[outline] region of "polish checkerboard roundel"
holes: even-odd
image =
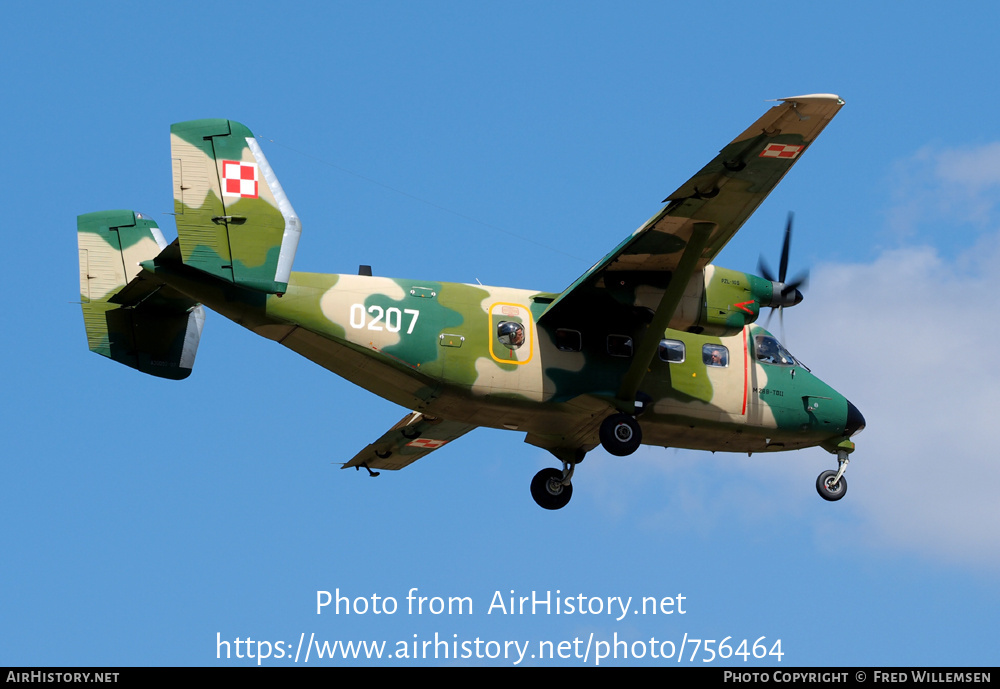
[[[244,198],[258,198],[258,167],[256,163],[239,161],[222,160],[222,196]]]
[[[795,159],[800,153],[805,146],[798,145],[768,144],[761,153],[760,157],[768,158],[791,159]]]
[[[448,442],[447,440],[441,440],[426,438],[418,438],[406,444],[409,446],[425,449],[429,449],[431,450],[439,448]]]

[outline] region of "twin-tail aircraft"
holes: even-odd
[[[786,281],[788,234],[777,279],[718,267],[710,263],[842,107],[836,95],[818,94],[781,99],[687,182],[666,197],[664,207],[561,293],[373,276],[368,265],[351,275],[291,272],[302,225],[250,129],[224,118],[190,121],[171,126],[174,208],[178,238],[169,245],[153,219],[125,209],[78,216],[81,301],[90,350],[153,376],[181,380],[191,373],[207,307],[364,388],[412,411],[342,466],[369,471],[401,469],[480,426],[523,432],[527,443],[548,450],[562,465],[541,470],[531,481],[531,496],[543,509],[560,509],[570,501],[575,467],[598,445],[616,457],[633,454],[641,444],[702,450],[761,453],[821,446],[838,458],[838,469],[821,472],[816,485],[822,498],[838,501],[846,492],[845,468],[865,419],[854,405],[816,376],[756,322],[763,308],[783,309],[801,302],[800,281]]]

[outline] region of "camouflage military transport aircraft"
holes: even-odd
[[[816,94],[782,99],[664,201],[667,205],[561,293],[376,277],[363,265],[359,273],[334,275],[291,272],[301,224],[251,131],[224,118],[186,122],[170,127],[177,239],[168,245],[153,219],[132,211],[105,211],[78,216],[81,299],[90,350],[154,376],[181,380],[190,374],[202,330],[205,306],[374,393],[413,410],[343,467],[399,470],[480,426],[524,432],[528,443],[550,451],[563,466],[541,470],[531,482],[531,495],[542,508],[557,509],[569,503],[575,466],[598,444],[617,457],[631,454],[642,444],[717,451],[766,452],[821,446],[838,457],[839,468],[821,473],[816,488],[825,500],[839,500],[846,492],[845,468],[865,419],[854,405],[811,373],[756,321],[762,307],[781,308],[800,303],[798,284],[786,283],[787,237],[779,280],[717,267],[710,263],[844,104],[836,95]]]

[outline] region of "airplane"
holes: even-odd
[[[791,221],[787,228],[778,277],[761,265],[762,276],[715,266],[712,261],[845,103],[832,93],[781,98],[695,175],[663,200],[664,207],[560,293],[374,276],[367,265],[353,275],[291,272],[302,225],[251,130],[234,120],[208,119],[173,124],[170,134],[177,238],[169,244],[152,218],[130,210],[103,211],[78,216],[81,302],[90,350],[150,375],[179,381],[191,373],[208,308],[376,394],[412,411],[342,466],[378,475],[380,470],[400,470],[480,426],[523,432],[527,443],[549,451],[562,465],[543,469],[531,480],[530,493],[540,507],[556,511],[570,502],[574,472],[587,453],[599,445],[612,455],[626,457],[643,445],[758,454],[820,446],[837,457],[838,469],[822,471],[815,485],[822,498],[835,502],[847,493],[845,471],[865,420],[856,406],[816,376],[756,321],[764,308],[781,311],[802,302],[801,280],[786,280]]]

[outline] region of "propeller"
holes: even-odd
[[[773,283],[773,292],[771,301],[761,306],[771,306],[771,311],[765,324],[766,328],[776,309],[779,313],[779,319],[782,340],[784,340],[783,309],[789,306],[794,306],[802,301],[803,295],[799,288],[805,288],[808,281],[808,270],[801,271],[791,281],[786,282],[794,213],[789,212],[785,232],[779,267],[779,272],[776,279],[762,255],[759,259],[758,270],[761,276]]]

